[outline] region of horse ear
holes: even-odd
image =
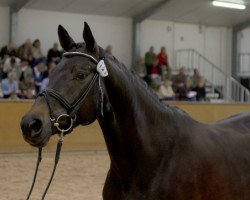
[[[94,38],[90,28],[88,24],[85,21],[84,23],[83,38],[86,44],[87,51],[88,49],[90,52],[94,52],[95,48],[97,47],[97,45]]]
[[[58,28],[58,34],[60,43],[62,47],[65,51],[69,51],[73,46],[75,43],[71,37],[70,37],[68,33],[63,26],[59,25]]]

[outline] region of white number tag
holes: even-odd
[[[98,64],[97,65],[97,72],[101,75],[99,76],[104,77],[108,76],[108,72],[105,64],[103,60],[100,60]]]

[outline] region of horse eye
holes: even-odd
[[[83,80],[85,78],[85,74],[81,73],[79,73],[76,75],[76,79],[79,80]]]

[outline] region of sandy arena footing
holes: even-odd
[[[54,179],[48,192],[45,200],[102,200],[102,190],[110,162],[107,152],[102,151],[80,152],[63,152],[62,150],[61,156]],[[22,200],[26,199],[28,192],[30,188],[34,173],[37,158],[37,154],[31,153],[26,153],[24,154],[0,154],[0,200]],[[39,171],[36,183],[30,200],[40,200],[47,184],[53,168],[54,160],[54,153],[44,153],[42,161],[40,165]]]

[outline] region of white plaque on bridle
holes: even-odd
[[[103,60],[100,60],[97,65],[97,72],[99,73],[101,77],[105,77],[108,76],[108,72],[105,64]]]

